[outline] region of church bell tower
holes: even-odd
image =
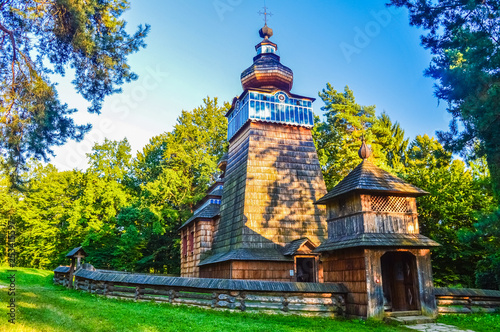
[[[318,254],[313,253],[314,248],[327,238],[325,208],[314,203],[327,193],[311,132],[314,118],[312,104],[315,99],[291,93],[294,72],[282,64],[277,53],[278,46],[270,40],[273,30],[266,25],[259,31],[262,41],[255,46],[257,54],[253,59],[253,64],[241,73],[243,93],[233,100],[232,106],[227,113],[229,150],[219,221],[214,227],[212,248],[200,261],[200,277],[219,278],[317,282],[322,280],[321,269]]]

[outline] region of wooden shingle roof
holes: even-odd
[[[70,270],[70,266],[59,266],[52,272],[64,273],[68,273]]]
[[[361,233],[357,234],[332,238],[321,244],[314,252],[320,252],[344,249],[346,248],[361,247],[391,247],[396,246],[402,248],[427,248],[440,246],[438,243],[422,235],[418,234],[386,233]]]
[[[66,256],[66,257],[70,258],[76,255],[77,252],[81,251],[85,256],[87,255],[85,251],[83,250],[81,246],[79,247],[77,247],[71,250]]]
[[[129,285],[136,284],[144,287],[148,285],[153,286],[162,286],[179,287],[196,290],[197,289],[205,290],[209,289],[216,290],[232,290],[244,291],[277,292],[320,293],[346,293],[349,291],[343,283],[314,283],[292,282],[285,282],[254,280],[219,279],[205,278],[198,278],[176,277],[162,276],[150,274],[133,274],[119,273],[114,271],[111,273],[105,273],[101,270],[91,271],[83,269],[79,269],[75,274],[75,276],[96,281],[103,281],[117,283],[115,284],[125,283]]]
[[[181,229],[185,227],[190,224],[190,223],[196,219],[211,219],[215,217],[220,214],[220,205],[218,204],[209,204],[189,218],[179,229]]]
[[[265,249],[243,248],[238,249],[234,249],[228,252],[220,252],[208,257],[200,262],[198,265],[200,266],[204,265],[217,263],[225,261],[238,260],[242,260],[246,261],[250,260],[255,261],[293,261],[293,258],[288,256],[284,256],[281,250],[277,248],[273,249]]]
[[[407,196],[422,196],[429,193],[413,185],[408,183],[401,179],[378,167],[369,161],[368,160],[364,160],[330,191],[316,202],[316,204],[324,204],[334,198],[354,191],[363,192],[383,193],[388,194],[403,194]]]
[[[311,248],[310,250],[315,249],[316,245],[306,237],[304,238],[298,239],[291,242],[286,245],[283,251],[284,256],[285,255],[294,255],[305,245]]]

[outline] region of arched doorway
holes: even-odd
[[[420,310],[420,303],[418,294],[418,281],[416,259],[414,255],[408,252],[399,252],[387,252],[381,257],[382,277],[382,281],[384,297],[384,309],[387,311],[397,311]]]

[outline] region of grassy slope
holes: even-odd
[[[322,318],[308,318],[293,316],[254,314],[207,310],[190,307],[110,299],[53,285],[51,271],[19,268],[16,274],[17,279],[16,284],[17,322],[14,326],[7,321],[7,310],[6,305],[8,298],[6,288],[0,288],[0,331],[154,331],[305,331],[408,331],[403,327],[389,326],[382,323],[370,321],[340,321]],[[480,331],[494,331],[500,324],[500,315],[459,316],[446,316],[439,319],[443,323],[448,323]],[[0,285],[7,286],[7,267],[0,267]]]
[[[388,326],[378,322],[350,321],[339,321],[321,318],[307,318],[292,316],[238,313],[223,311],[216,311],[190,307],[142,302],[135,303],[130,301],[111,299],[52,285],[52,271],[18,268],[16,286],[17,322],[14,326],[7,321],[7,288],[0,288],[0,331],[165,331],[309,331],[405,331],[402,327]],[[0,266],[0,285],[7,285],[7,268]]]

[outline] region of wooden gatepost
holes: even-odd
[[[73,285],[73,278],[75,270],[79,268],[82,264],[82,260],[87,256],[86,252],[83,250],[81,246],[71,250],[66,256],[66,257],[71,259],[71,263],[69,268],[68,279],[67,287],[72,289]]]

